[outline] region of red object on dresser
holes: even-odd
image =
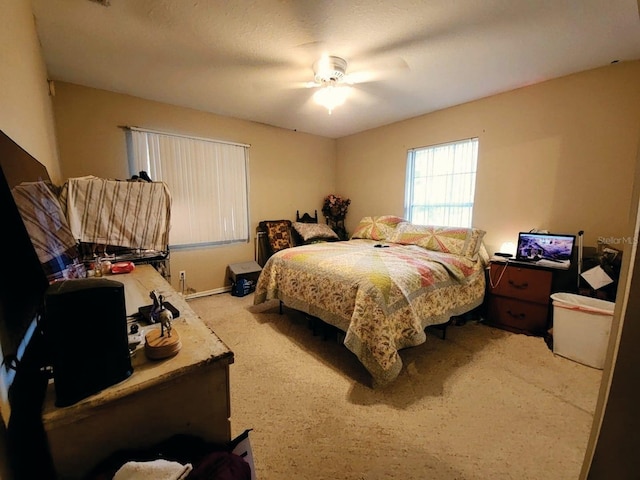
[[[114,274],[129,273],[135,269],[135,266],[133,262],[129,261],[124,261],[126,262],[120,262],[114,263],[111,267],[111,273]]]

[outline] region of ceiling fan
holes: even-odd
[[[345,103],[348,97],[357,92],[362,100],[363,91],[354,92],[353,86],[378,81],[387,76],[409,68],[406,62],[401,59],[379,63],[375,69],[347,73],[348,62],[344,58],[327,54],[323,54],[313,65],[314,76],[313,81],[303,84],[308,88],[316,88],[317,90],[313,95],[313,100],[318,104],[326,108],[329,114],[337,107]]]
[[[343,104],[346,100],[349,94],[349,88],[353,83],[346,77],[347,61],[340,57],[327,55],[323,55],[320,59],[315,62],[313,66],[314,74],[314,81],[307,83],[307,88],[319,88],[313,95],[314,101],[327,109],[329,114],[337,107]]]

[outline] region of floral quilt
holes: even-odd
[[[447,322],[451,316],[462,314],[481,304],[485,290],[484,266],[482,260],[473,260],[460,255],[431,251],[416,245],[384,244],[372,240],[354,239],[349,241],[308,245],[282,250],[271,257],[264,267],[256,287],[254,303],[259,304],[272,299],[282,300],[289,307],[303,311],[343,330],[346,334],[344,343],[358,358],[371,374],[375,385],[382,386],[392,382],[401,371],[402,363],[398,350],[426,342],[425,327]]]

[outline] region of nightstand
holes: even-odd
[[[546,334],[549,324],[549,312],[550,296],[552,289],[553,275],[551,271],[533,266],[525,266],[491,261],[489,268],[489,279],[487,287],[487,307],[486,324],[517,333],[541,336]]]

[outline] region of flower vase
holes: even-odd
[[[348,238],[346,230],[344,224],[344,216],[340,216],[338,217],[327,217],[327,223],[331,228],[338,236],[342,240],[347,240]]]

